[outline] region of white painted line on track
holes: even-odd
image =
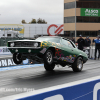
[[[12,59],[12,55],[0,55],[0,58],[7,58],[11,57]]]
[[[28,68],[32,67],[30,68],[35,67],[39,67],[44,65],[42,64],[33,64],[29,65],[24,65],[12,66],[8,67],[0,68],[0,71],[5,71],[18,69],[27,68]]]

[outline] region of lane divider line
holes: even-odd
[[[29,65],[24,65],[12,66],[6,67],[2,68],[4,67],[0,68],[0,72],[1,71],[14,70],[17,69],[27,68],[34,67],[39,67],[45,65],[43,64],[33,64]]]

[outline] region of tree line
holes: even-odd
[[[21,21],[23,25],[24,24],[37,24],[35,23],[47,24],[47,23],[44,19],[38,18],[40,19],[35,20],[37,19],[32,19],[31,22],[28,23],[24,20]]]

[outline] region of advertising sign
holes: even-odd
[[[58,27],[57,25],[53,24],[49,26],[47,30],[48,35],[50,36],[54,36],[60,34],[63,30],[64,25],[62,25]],[[51,27],[52,28],[53,27],[57,28],[54,33],[56,34],[52,35],[49,31]]]
[[[24,37],[35,37],[39,35],[42,36],[46,35],[53,36],[61,34],[65,34],[63,33],[64,27],[64,25],[62,24],[22,24],[24,27]]]
[[[80,12],[81,16],[88,16],[99,17],[100,15],[100,9],[87,8],[81,8],[81,10],[80,11],[82,12]]]
[[[11,35],[12,33],[11,37],[13,37],[15,36],[13,35],[18,33],[19,37],[24,36],[24,26],[19,24],[0,24],[0,37],[8,37],[10,33]]]
[[[14,66],[16,65],[11,57],[9,58],[3,58],[5,59],[1,58],[0,59],[0,67],[3,67]]]
[[[7,47],[0,47],[0,55],[5,54],[11,54],[11,53]]]
[[[19,66],[15,64],[12,57],[8,57],[10,58],[0,58],[0,68],[3,67],[15,66]],[[29,59],[25,59],[27,60],[23,60],[23,62],[19,65],[25,65],[29,64]]]

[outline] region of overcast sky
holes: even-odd
[[[31,18],[36,19],[40,18],[45,19],[45,22],[46,20],[48,24],[63,24],[63,17],[64,11],[63,6],[64,0],[1,0],[0,3],[0,24],[20,24],[23,18],[27,23],[29,22],[33,19]]]

